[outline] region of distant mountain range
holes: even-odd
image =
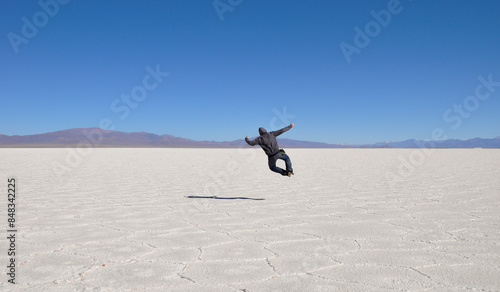
[[[186,148],[190,147],[195,148],[224,148],[248,146],[243,139],[222,142],[210,141],[197,141],[170,135],[159,135],[143,132],[136,132],[130,133],[115,131],[106,131],[99,128],[77,128],[41,134],[31,135],[15,135],[11,136],[5,135],[0,135],[0,147],[6,148],[13,147],[57,147],[76,146],[80,143],[92,144],[95,147],[173,147]],[[330,144],[317,142],[303,141],[287,139],[278,139],[280,147],[287,148],[419,148],[423,147],[432,148],[500,148],[500,136],[492,139],[485,139],[477,138],[466,140],[460,140],[454,139],[439,141],[433,141],[409,140],[398,142],[384,142],[372,144],[360,145]]]

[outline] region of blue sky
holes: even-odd
[[[104,120],[116,130],[128,132],[143,131],[159,134],[169,134],[197,140],[228,141],[256,135],[260,126],[273,130],[293,121],[297,126],[283,137],[294,139],[336,143],[366,143],[403,140],[412,138],[430,140],[434,129],[441,128],[448,138],[466,139],[476,137],[491,138],[500,135],[500,81],[500,1],[330,1],[219,0],[215,1],[71,1],[42,0],[43,6],[35,1],[0,1],[0,71],[1,87],[0,134],[21,135],[41,133],[71,128],[96,127]],[[342,42],[357,51],[347,56],[341,49]],[[481,85],[480,76],[490,85]],[[380,15],[378,22],[373,13]]]

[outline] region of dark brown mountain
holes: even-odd
[[[223,148],[248,146],[244,140],[227,141],[223,142],[209,141],[197,141],[170,135],[159,135],[143,132],[135,132],[129,133],[117,131],[106,131],[99,128],[77,128],[41,134],[31,135],[15,136],[0,135],[0,147],[58,147],[75,146],[81,143],[91,144],[95,147],[180,147]],[[280,139],[280,146],[285,147],[318,148],[323,148],[340,147],[342,146],[329,144],[285,139]]]

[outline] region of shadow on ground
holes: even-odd
[[[262,198],[258,198],[240,197],[227,197],[209,196],[187,196],[187,198],[196,199],[213,199],[232,200],[266,200]]]

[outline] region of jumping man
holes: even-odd
[[[251,146],[260,145],[268,157],[268,164],[270,169],[275,172],[279,173],[284,176],[290,176],[294,174],[293,172],[291,160],[290,159],[283,149],[279,149],[276,137],[289,130],[294,126],[294,123],[286,127],[276,131],[268,132],[263,127],[259,128],[259,132],[260,136],[255,139],[250,141],[247,135],[244,140]],[[279,159],[284,160],[286,165],[286,170],[276,166],[276,161]]]

